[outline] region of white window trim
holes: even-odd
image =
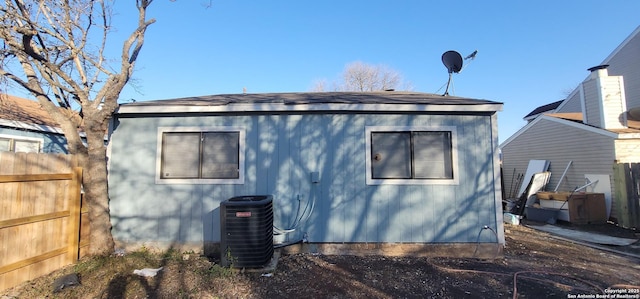
[[[369,185],[458,185],[460,174],[458,170],[457,132],[457,126],[365,126],[366,154],[365,159],[366,171],[366,184]],[[446,131],[451,132],[452,152],[452,159],[453,179],[372,179],[371,158],[371,132],[384,132],[407,131]]]
[[[213,127],[159,127],[157,131],[157,147],[156,160],[155,183],[158,184],[244,184],[245,178],[245,130],[243,127],[225,126],[217,126]],[[239,132],[239,175],[237,179],[165,179],[161,178],[162,139],[162,134],[166,132]]]
[[[0,137],[10,139],[22,141],[29,141],[38,142],[38,152],[36,153],[41,153],[43,152],[44,138],[32,137],[15,135],[1,134],[0,133]]]

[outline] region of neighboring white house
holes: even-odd
[[[591,186],[590,191],[603,192],[611,204],[610,218],[617,219],[626,218],[629,203],[637,210],[637,195],[632,195],[637,191],[616,190],[614,166],[624,163],[640,163],[640,27],[639,27],[599,65],[589,69],[590,75],[564,100],[539,107],[524,118],[529,122],[500,145],[502,154],[504,181],[506,185],[515,180],[514,175],[525,172],[529,161],[534,159],[549,160],[552,174],[548,189],[558,188],[563,191],[571,191],[587,182],[587,177],[598,178],[599,182]],[[564,179],[560,182],[561,175],[571,160],[571,164]],[[624,210],[619,201],[625,196]],[[631,223],[639,223],[637,219]],[[621,192],[626,192],[623,197]]]

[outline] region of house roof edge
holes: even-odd
[[[508,138],[502,143],[499,146],[501,149],[506,146],[518,137],[542,120],[546,120],[558,123],[564,125],[569,126],[594,133],[606,136],[613,138],[619,138],[621,133],[618,133],[603,129],[587,125],[583,123],[572,120],[556,117],[557,116],[543,114],[530,122]]]
[[[502,110],[503,103],[492,101],[414,92],[330,92],[326,93],[280,93],[215,95],[121,104],[115,113],[119,114],[186,113],[224,113],[257,112],[346,111],[359,111],[363,112],[384,111],[406,112],[410,111],[435,112],[447,112],[451,111],[466,112],[496,112]]]

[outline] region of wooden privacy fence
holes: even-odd
[[[75,166],[77,162],[72,156],[56,154],[35,154],[0,152],[0,291],[51,272],[69,264],[76,262],[79,257],[81,232],[81,192],[82,170]]]
[[[631,227],[640,228],[640,163],[620,163],[614,165],[614,171],[615,193],[617,212],[617,219],[619,224],[624,227]]]

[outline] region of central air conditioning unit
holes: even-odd
[[[273,210],[272,205],[273,199],[272,195],[255,195],[251,196],[242,196],[234,197],[220,203],[221,255],[221,265],[237,268],[259,268],[269,264],[273,256],[274,249],[273,242]]]

